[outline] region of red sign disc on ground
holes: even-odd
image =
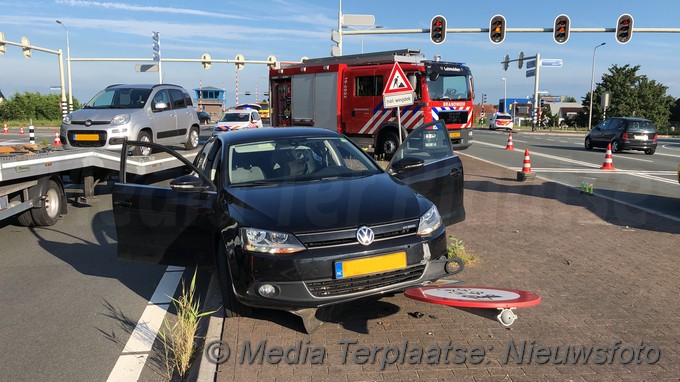
[[[409,298],[422,301],[456,307],[479,308],[509,308],[526,307],[536,305],[541,302],[541,298],[535,293],[526,291],[500,288],[484,287],[444,286],[426,286],[407,289],[404,293]]]

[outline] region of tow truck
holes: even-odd
[[[18,223],[24,226],[49,226],[55,224],[61,215],[67,213],[67,196],[65,190],[67,184],[81,185],[82,193],[78,200],[83,203],[95,198],[95,187],[101,182],[118,175],[120,167],[120,153],[101,149],[87,149],[59,150],[32,145],[17,145],[9,149],[5,145],[0,156],[0,221],[16,215]],[[173,157],[162,154],[157,155],[129,157],[127,161],[127,173],[142,176],[179,167],[184,164]],[[198,149],[185,152],[185,157],[191,160],[198,154]]]

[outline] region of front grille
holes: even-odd
[[[420,264],[409,268],[392,271],[368,275],[321,281],[307,282],[305,283],[311,294],[316,297],[328,297],[339,296],[361,292],[419,279],[422,275],[426,265]]]
[[[301,234],[296,235],[308,249],[315,248],[358,244],[356,236],[357,228],[348,229],[336,231],[320,232]],[[369,226],[374,232],[374,241],[381,241],[416,234],[419,220],[414,220],[406,221],[376,226]]]
[[[69,144],[74,147],[101,147],[105,145],[107,140],[107,131],[79,130],[71,130],[66,134],[66,138]],[[99,136],[98,140],[90,141],[76,141],[73,137],[77,134],[96,134]]]
[[[464,124],[468,122],[468,111],[439,111],[438,116],[439,120],[443,120],[447,125],[452,124]]]
[[[90,125],[106,125],[111,123],[110,119],[109,121],[90,121]],[[86,125],[86,121],[71,121],[71,124],[74,125]]]

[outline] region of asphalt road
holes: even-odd
[[[680,162],[680,139],[659,139],[656,154],[649,155],[636,151],[626,151],[614,154],[612,161],[616,171],[600,170],[605,160],[605,149],[585,150],[583,146],[585,134],[515,132],[512,136],[514,151],[505,150],[509,136],[508,132],[479,129],[474,132],[473,146],[459,153],[501,165],[518,171],[522,169],[525,149],[529,149],[532,172],[543,178],[566,185],[579,188],[582,181],[592,185],[596,194],[664,215],[680,221],[680,185],[677,180],[677,169]]]

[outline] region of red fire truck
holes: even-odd
[[[418,125],[440,119],[445,121],[454,149],[464,149],[470,146],[472,140],[474,85],[472,73],[465,64],[435,60],[425,60],[418,50],[398,50],[327,58],[306,59],[302,63],[286,64],[270,70],[271,126],[311,126],[334,129],[350,137],[362,147],[374,147],[374,154],[391,157],[399,143],[397,108],[383,108],[383,89],[395,62],[399,63],[415,91],[415,101],[413,105],[400,108],[402,133],[406,133]]]

